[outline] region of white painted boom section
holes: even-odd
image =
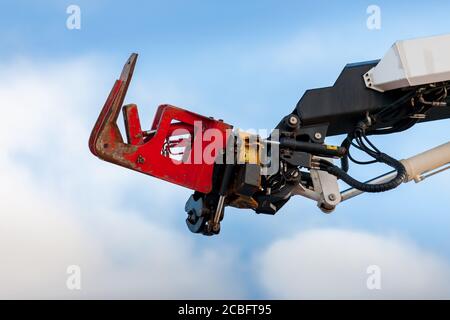
[[[380,62],[363,76],[367,87],[382,92],[400,88],[421,85],[450,80],[450,34],[445,35],[415,39],[411,40],[398,41],[393,45]]]

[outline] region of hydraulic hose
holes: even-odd
[[[384,192],[395,188],[405,181],[407,177],[407,173],[405,168],[403,164],[399,161],[383,153],[377,153],[374,157],[375,159],[392,167],[397,171],[397,175],[391,180],[387,182],[379,184],[370,184],[358,181],[352,177],[346,172],[342,169],[327,161],[322,159],[319,160],[320,165],[320,169],[324,170],[342,180],[352,187],[365,192],[374,193]]]

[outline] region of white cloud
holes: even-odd
[[[319,298],[330,299],[342,299],[353,298],[357,299],[388,298],[399,299],[422,298],[450,298],[450,266],[444,260],[429,253],[404,240],[391,236],[380,236],[362,232],[331,229],[305,231],[291,238],[273,243],[258,259],[257,269],[261,270],[259,276],[262,284],[272,298],[303,299]],[[378,265],[381,270],[381,290],[368,290],[366,283],[369,276],[366,269],[372,265]]]
[[[100,161],[88,153],[87,142],[89,131],[114,79],[119,74],[105,73],[96,59],[81,59],[65,63],[34,64],[27,62],[13,63],[1,68],[0,77],[5,80],[0,87],[4,123],[0,128],[0,147],[3,151],[0,155],[0,298],[68,298],[72,297],[171,298],[225,298],[242,296],[243,288],[232,274],[234,257],[230,250],[222,246],[200,249],[188,232],[180,234],[166,223],[160,223],[161,217],[183,219],[183,203],[186,191],[176,192],[177,187],[146,177],[148,193],[155,200],[147,210],[152,219],[145,218],[142,212],[129,210],[123,204],[129,195],[124,193],[123,188],[132,188],[146,196],[141,184],[132,185],[142,179],[131,172]],[[78,292],[66,290],[66,267],[73,264],[80,265],[82,273],[82,290]],[[221,250],[220,255],[214,249]]]

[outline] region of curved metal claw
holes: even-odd
[[[116,123],[129,85],[131,80],[138,55],[133,53],[128,60],[123,69],[120,77],[115,83],[104,105],[92,131],[89,141],[89,146],[92,153],[103,160],[192,189],[206,194],[212,190],[214,163],[207,163],[202,160],[206,146],[210,149],[212,143],[218,152],[225,146],[232,127],[226,123],[202,116],[186,110],[169,105],[159,105],[151,130],[142,131],[137,106],[133,104],[122,107],[127,139],[126,144]],[[203,133],[209,129],[220,130],[222,138],[212,142],[207,146],[203,145]],[[183,149],[179,157],[174,156],[172,149]],[[172,139],[178,136],[178,140]],[[190,146],[201,146],[196,148]]]
[[[123,144],[121,147],[126,147],[123,142],[123,138],[117,125],[117,121],[121,107],[123,103],[130,82],[133,74],[138,55],[134,52],[128,60],[123,68],[120,78],[116,81],[105,103],[90,135],[89,144],[90,149],[93,154],[103,159],[108,161],[109,158],[114,159],[114,156],[108,149],[112,146],[108,143]]]

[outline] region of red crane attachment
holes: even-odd
[[[205,155],[217,158],[219,152],[224,150],[232,129],[231,125],[170,105],[159,105],[151,129],[146,131],[142,130],[136,104],[129,104],[122,107],[137,59],[137,54],[133,53],[128,60],[124,67],[120,77],[115,83],[104,105],[93,129],[89,141],[89,146],[92,153],[101,159],[129,169],[153,176],[184,187],[204,193],[208,193],[212,190],[214,161],[205,161]],[[123,112],[127,141],[125,143],[118,126],[117,121],[121,107]],[[219,138],[212,141],[205,141],[204,134],[211,129],[220,133]]]

